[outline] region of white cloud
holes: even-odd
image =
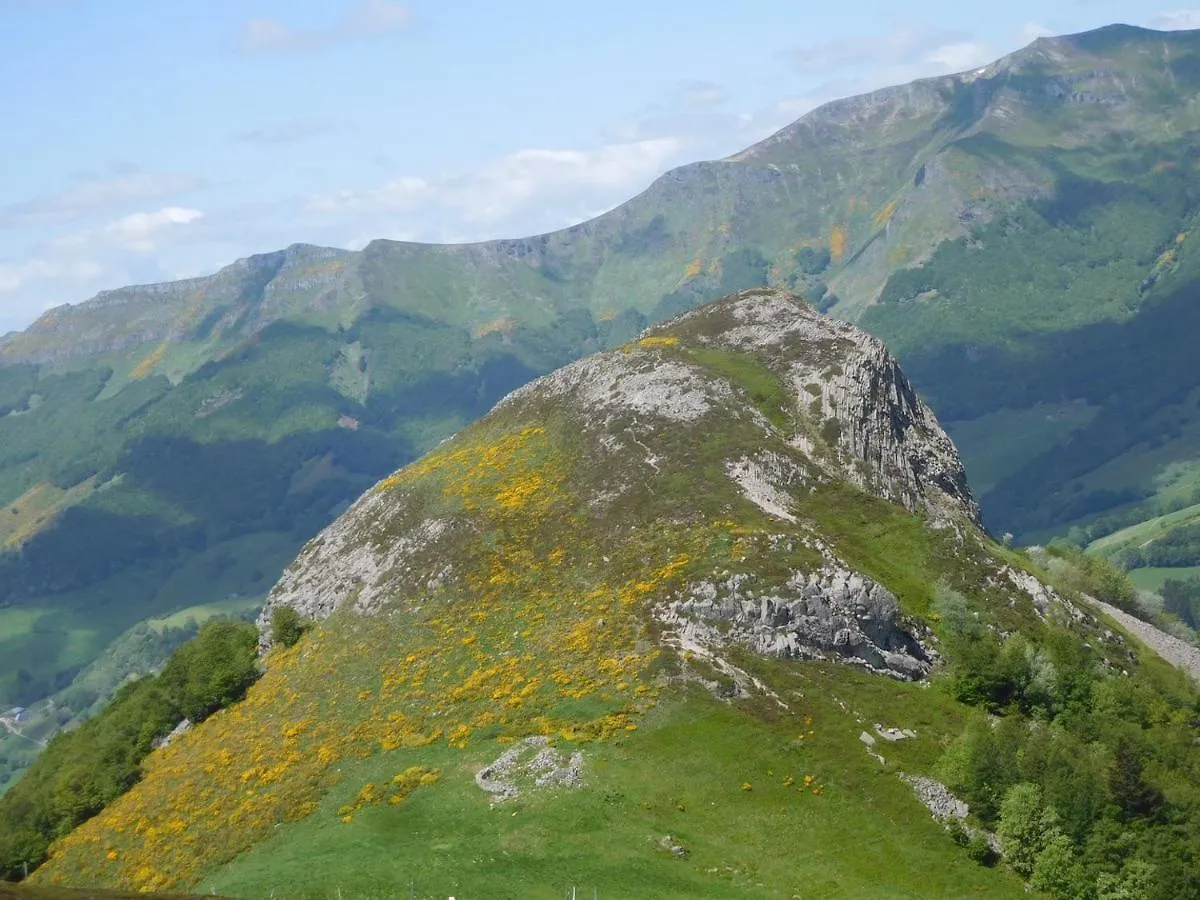
[[[658,174],[680,154],[683,144],[676,138],[662,137],[612,144],[590,151],[530,148],[516,151],[474,173],[431,180],[410,176],[393,178],[375,187],[314,196],[306,204],[310,212],[341,215],[348,213],[415,213],[426,219],[471,226],[489,225],[512,220],[524,214],[537,215],[540,206],[583,202],[601,195],[617,202]]]
[[[371,37],[403,29],[411,23],[411,12],[407,6],[387,0],[361,0],[348,8],[334,23],[322,28],[298,28],[274,18],[258,18],[247,21],[243,27],[239,42],[242,50],[248,53],[281,53],[315,51],[349,40]]]
[[[64,233],[29,249],[20,257],[0,260],[0,333],[7,328],[23,326],[40,312],[62,302],[77,302],[101,290],[136,281],[157,280],[176,274],[174,270],[164,270],[159,256],[154,253],[179,238],[183,226],[193,226],[204,217],[199,210],[176,206],[168,206],[154,211],[134,213],[117,218],[101,226]]]
[[[992,61],[993,57],[991,51],[976,42],[965,41],[943,45],[935,48],[925,55],[924,60],[952,71],[962,71],[975,68]]]
[[[1200,29],[1200,10],[1194,9],[1183,9],[1174,11],[1162,12],[1152,17],[1150,22],[1153,27],[1164,30],[1187,30]]]
[[[108,224],[104,229],[104,234],[112,238],[120,247],[140,252],[148,252],[155,249],[157,236],[164,230],[173,226],[189,224],[203,217],[203,213],[198,210],[180,207],[166,207],[155,212],[131,214]]]
[[[385,0],[365,0],[349,9],[337,26],[345,36],[370,36],[404,28],[411,22],[411,12],[406,6]]]
[[[787,53],[795,68],[803,73],[827,75],[840,70],[869,66],[875,68],[908,63],[926,57],[940,48],[965,41],[967,36],[958,33],[940,31],[917,25],[901,24],[882,34],[864,34],[793,49]]]
[[[308,210],[318,212],[337,212],[406,211],[418,208],[431,194],[431,187],[424,179],[408,176],[403,176],[391,179],[376,187],[362,190],[342,190],[331,194],[317,195],[310,198],[307,203]]]
[[[838,85],[836,93],[827,91],[818,84],[807,93],[813,96],[819,95],[825,100],[853,93],[865,92],[889,85],[906,83],[918,78],[949,74],[976,68],[993,60],[996,55],[991,48],[966,34],[941,30],[914,24],[901,24],[884,33],[860,35],[789,50],[785,54],[797,71],[806,76],[823,76],[827,85]]]
[[[1056,33],[1046,26],[1037,22],[1030,21],[1025,23],[1022,27],[1020,33],[1023,39],[1030,42],[1039,38],[1052,36]]]
[[[86,260],[60,260],[54,261],[38,257],[21,261],[9,262],[0,261],[0,294],[11,294],[22,290],[34,283],[51,280],[59,280],[73,282],[84,282],[97,277],[103,272],[103,268],[94,262]]]
[[[0,228],[22,228],[49,225],[62,224],[88,216],[110,212],[129,204],[172,196],[202,187],[204,180],[194,175],[130,171],[107,177],[91,177],[82,179],[60,192],[0,208]]]

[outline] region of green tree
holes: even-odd
[[[1138,741],[1128,736],[1123,736],[1117,740],[1112,763],[1108,771],[1108,786],[1114,799],[1125,819],[1153,819],[1164,805],[1163,793],[1146,780],[1143,772],[1145,751]]]
[[[1036,861],[1047,845],[1048,841],[1061,833],[1057,825],[1057,814],[1052,807],[1044,807],[1041,790],[1037,785],[1025,782],[1013,785],[1007,792],[1002,802],[997,832],[1002,841],[1004,859],[1019,874],[1027,878],[1032,875]]]
[[[1086,895],[1087,876],[1078,860],[1074,845],[1068,837],[1059,831],[1048,838],[1042,851],[1038,854],[1033,866],[1030,880],[1033,888],[1048,895],[1056,900],[1073,900]]]
[[[1096,900],[1147,900],[1153,887],[1156,873],[1155,866],[1143,860],[1133,858],[1126,863],[1119,874],[1101,873],[1096,880]]]
[[[179,649],[163,669],[160,680],[177,704],[183,715],[194,722],[201,721],[214,711],[240,699],[258,676],[256,655],[258,631],[250,623],[216,620],[205,625],[195,639]]]
[[[272,643],[288,647],[294,646],[310,626],[292,606],[278,606],[273,609],[271,617],[271,637]]]
[[[1192,576],[1186,579],[1166,579],[1161,589],[1165,610],[1174,615],[1190,627],[1195,628],[1200,627],[1200,576]]]

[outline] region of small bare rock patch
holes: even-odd
[[[493,804],[519,798],[523,792],[535,788],[562,787],[570,789],[581,787],[584,756],[582,751],[575,751],[569,757],[550,746],[548,736],[532,736],[517,742],[499,757],[476,774],[475,781],[480,789],[491,795]]]
[[[952,819],[965,820],[969,812],[968,804],[953,795],[947,787],[939,782],[925,777],[901,774],[900,778],[913,789],[922,803],[928,808],[934,819],[940,822],[947,822]]]

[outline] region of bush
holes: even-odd
[[[966,851],[969,858],[981,865],[989,867],[993,866],[998,858],[990,843],[986,834],[981,831],[977,831],[970,835],[966,845]]]
[[[195,722],[202,720],[216,710],[240,699],[258,676],[256,653],[258,631],[248,623],[228,621],[214,621],[206,625],[195,639],[176,651],[159,677],[161,682],[185,717]]]
[[[1166,579],[1161,589],[1165,610],[1193,629],[1200,626],[1200,576],[1192,576],[1185,579]]]
[[[1134,615],[1144,616],[1136,601],[1136,589],[1127,574],[1107,559],[1102,557],[1087,555],[1083,551],[1064,542],[1054,541],[1047,545],[1046,550],[1057,563],[1053,568],[1053,572],[1065,587],[1087,594]]]
[[[305,622],[296,610],[289,606],[278,606],[272,611],[271,620],[271,643],[289,647],[294,646],[308,629],[312,623]]]

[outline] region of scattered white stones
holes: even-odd
[[[913,776],[902,773],[898,776],[914,790],[921,802],[927,807],[934,818],[941,822],[947,822],[952,819],[965,820],[970,811],[967,804],[953,795],[946,786],[934,780],[921,776]]]
[[[1063,602],[1056,592],[1030,573],[1018,570],[1006,565],[1001,568],[1001,573],[1006,576],[1012,584],[1031,598],[1037,611],[1043,616],[1054,602]]]
[[[876,722],[873,727],[877,735],[887,741],[894,742],[907,739],[911,739],[917,737],[916,732],[910,729],[901,729],[890,727],[885,727]]]
[[[689,850],[671,835],[667,834],[658,841],[658,848],[679,858],[686,858],[689,854]]]
[[[582,751],[576,751],[568,758],[549,745],[549,738],[545,736],[531,736],[515,743],[499,757],[476,774],[475,781],[479,788],[492,796],[493,805],[520,797],[522,785],[542,788],[554,787],[576,788],[581,786],[584,756]]]

